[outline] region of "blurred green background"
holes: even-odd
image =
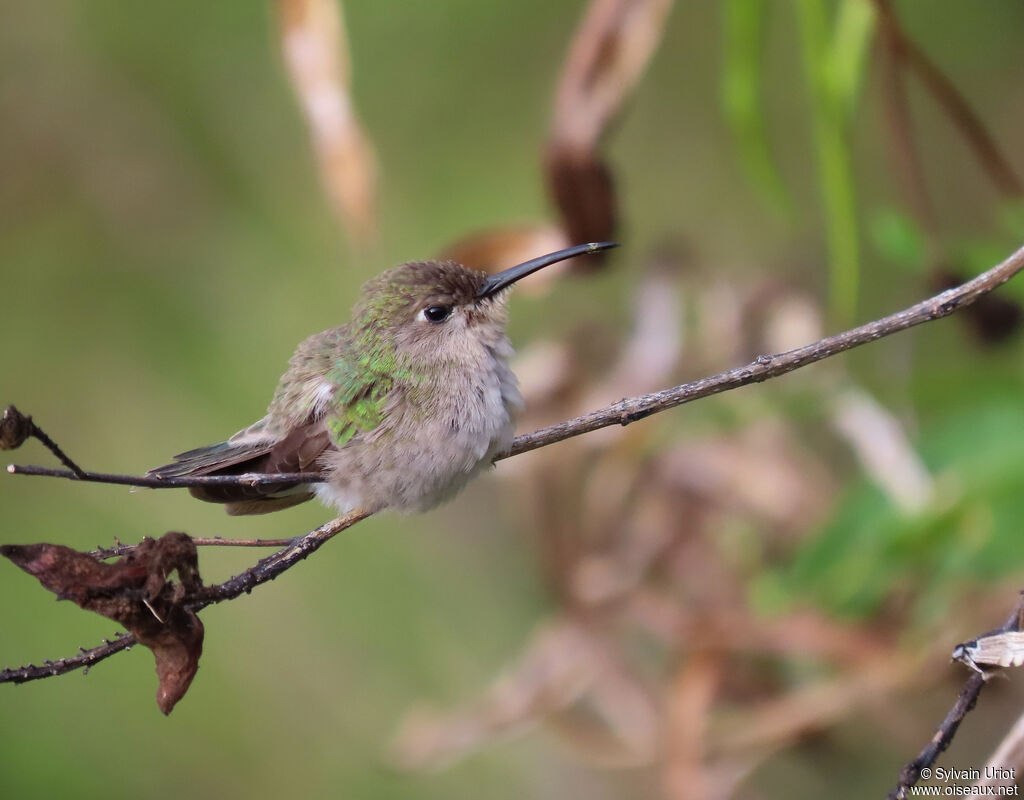
[[[539,164],[554,84],[582,3],[348,3],[345,12],[354,68],[353,97],[380,163],[379,244],[358,252],[348,245],[323,193],[301,116],[283,69],[271,8],[252,2],[0,2],[0,404],[17,403],[87,469],[138,474],[186,448],[220,439],[259,417],[297,341],[344,320],[360,283],[393,263],[428,256],[458,237],[484,227],[552,218]],[[195,685],[169,719],[157,712],[152,656],[139,648],[81,674],[0,689],[0,795],[7,797],[233,797],[657,797],[659,780],[651,769],[604,771],[580,763],[542,731],[509,741],[437,774],[403,775],[386,767],[382,753],[404,710],[420,697],[445,706],[472,696],[507,661],[554,601],[543,589],[521,516],[492,475],[437,512],[422,516],[372,518],[254,595],[204,611],[208,639]],[[517,345],[559,336],[584,321],[619,336],[629,323],[628,293],[648,252],[666,242],[687,242],[708,275],[738,285],[772,276],[828,302],[827,242],[795,3],[768,3],[764,17],[764,123],[789,204],[774,202],[752,181],[722,110],[723,5],[711,1],[680,4],[607,149],[621,190],[623,247],[604,274],[560,283],[547,296],[514,298],[510,334]],[[1020,579],[1024,558],[1018,527],[1024,486],[1024,376],[1020,337],[987,347],[955,318],[844,355],[848,373],[905,422],[929,467],[957,477],[961,501],[908,524],[871,487],[848,456],[835,456],[839,498],[818,535],[752,583],[765,599],[800,600],[842,615],[869,614],[900,581],[913,581],[918,619],[943,615],[960,591]],[[234,519],[185,495],[5,476],[0,482],[0,543],[52,541],[83,549],[180,529],[197,536],[280,537],[304,532],[329,518],[315,503],[265,517]],[[907,30],[947,70],[1022,173],[1019,132],[1024,128],[1024,6],[1014,0],[981,4],[934,0],[898,5]],[[862,321],[907,305],[932,291],[889,168],[870,51],[850,128],[849,167],[856,189],[860,292],[840,300]],[[1021,244],[1020,214],[996,194],[957,135],[931,103],[915,101],[916,131],[944,239],[964,277],[993,264]],[[12,565],[0,564],[0,663],[11,666],[67,655],[113,634],[116,626],[54,599]],[[848,770],[852,797],[888,789],[900,765],[926,740],[951,688],[917,699],[894,748],[870,756],[870,728],[855,724],[836,735],[849,757],[773,762],[761,780],[802,797],[833,789],[828,771]],[[729,424],[724,399],[670,412],[672,435]],[[812,428],[819,413],[784,383],[748,389]],[[202,551],[202,574],[209,583],[245,568],[252,552]],[[50,456],[32,442],[6,461],[50,464]],[[972,743],[981,757],[1002,734],[1001,716]],[[987,616],[959,631],[961,639],[999,620]],[[1004,291],[1024,299],[1020,280]]]

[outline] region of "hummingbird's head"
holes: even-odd
[[[480,352],[482,347],[495,348],[504,342],[506,289],[520,279],[544,267],[578,255],[596,252],[618,246],[613,243],[592,243],[550,253],[492,275],[449,261],[426,261],[405,263],[383,273],[365,284],[359,302],[353,312],[353,322],[364,338],[380,345],[387,343],[415,360],[430,364],[461,363]]]

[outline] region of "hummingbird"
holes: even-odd
[[[160,478],[257,473],[317,473],[325,482],[202,486],[188,489],[196,499],[223,504],[230,515],[261,514],[288,508],[316,497],[342,514],[357,510],[373,513],[387,509],[408,512],[425,511],[451,498],[512,443],[515,419],[524,404],[508,361],[513,352],[506,333],[506,290],[522,278],[553,263],[615,247],[613,242],[582,244],[544,255],[491,275],[451,261],[413,261],[391,268],[364,284],[347,324],[318,333],[300,343],[277,387],[265,416],[225,441],[181,453],[170,464],[150,470],[147,475]]]

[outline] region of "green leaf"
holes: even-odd
[[[764,104],[762,95],[764,4],[759,0],[727,0],[724,4],[724,57],[721,101],[726,121],[736,142],[741,165],[756,187],[773,206],[782,211],[790,212],[791,200],[780,177],[771,153],[766,134]]]
[[[884,209],[875,213],[870,219],[869,232],[873,243],[878,252],[890,262],[909,272],[920,273],[926,268],[925,257],[926,245],[924,235],[913,220],[896,209]]]
[[[867,616],[897,595],[923,606],[949,592],[954,584],[998,579],[1020,570],[1024,563],[1024,549],[1020,545],[1020,524],[1024,510],[1024,411],[1015,403],[994,402],[940,419],[921,434],[922,454],[936,480],[936,497],[930,508],[919,515],[902,514],[878,488],[866,482],[852,489],[839,506],[830,524],[795,551],[789,564],[763,578],[764,585],[755,587],[755,596],[773,599],[788,595],[792,599],[804,597],[846,616]]]
[[[837,100],[842,103],[844,111],[848,114],[854,110],[863,76],[866,57],[874,30],[876,17],[871,3],[860,0],[842,0],[838,10],[828,60],[831,90]]]
[[[846,122],[848,115],[844,110],[843,101],[846,95],[840,95],[834,72],[835,59],[829,42],[824,4],[817,0],[800,0],[796,5],[804,65],[810,96],[820,189],[822,196],[829,258],[828,271],[828,310],[833,324],[847,326],[855,318],[859,289],[859,248],[855,191],[852,172],[852,156],[847,139]],[[845,65],[853,57],[845,56],[839,61]],[[846,34],[841,40],[855,39],[852,34]]]

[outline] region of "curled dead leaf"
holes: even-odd
[[[201,588],[196,547],[185,533],[169,532],[158,540],[146,539],[133,552],[114,563],[106,563],[92,556],[61,545],[48,544],[8,545],[0,547],[0,553],[37,579],[60,599],[68,599],[80,607],[116,621],[132,633],[139,643],[153,650],[159,682],[157,701],[162,712],[167,714],[187,691],[197,670],[204,637],[204,628],[196,614],[181,604],[186,595]],[[169,582],[168,577],[176,570],[180,583]]]
[[[583,150],[554,140],[546,147],[544,161],[549,191],[562,217],[567,240],[573,242],[603,241],[613,239],[618,220],[617,197],[612,173],[606,162],[594,152]],[[586,265],[575,265],[576,269],[593,269],[604,260],[604,254],[597,254],[596,258],[588,259]]]
[[[617,199],[611,170],[598,151],[599,142],[641,77],[662,36],[671,0],[593,0],[573,39],[556,91],[553,118],[545,154],[545,167],[549,189],[561,215],[568,239],[572,242],[598,241],[612,238],[618,217]],[[600,266],[601,260],[588,258],[587,263],[572,264],[573,270],[592,270]]]

